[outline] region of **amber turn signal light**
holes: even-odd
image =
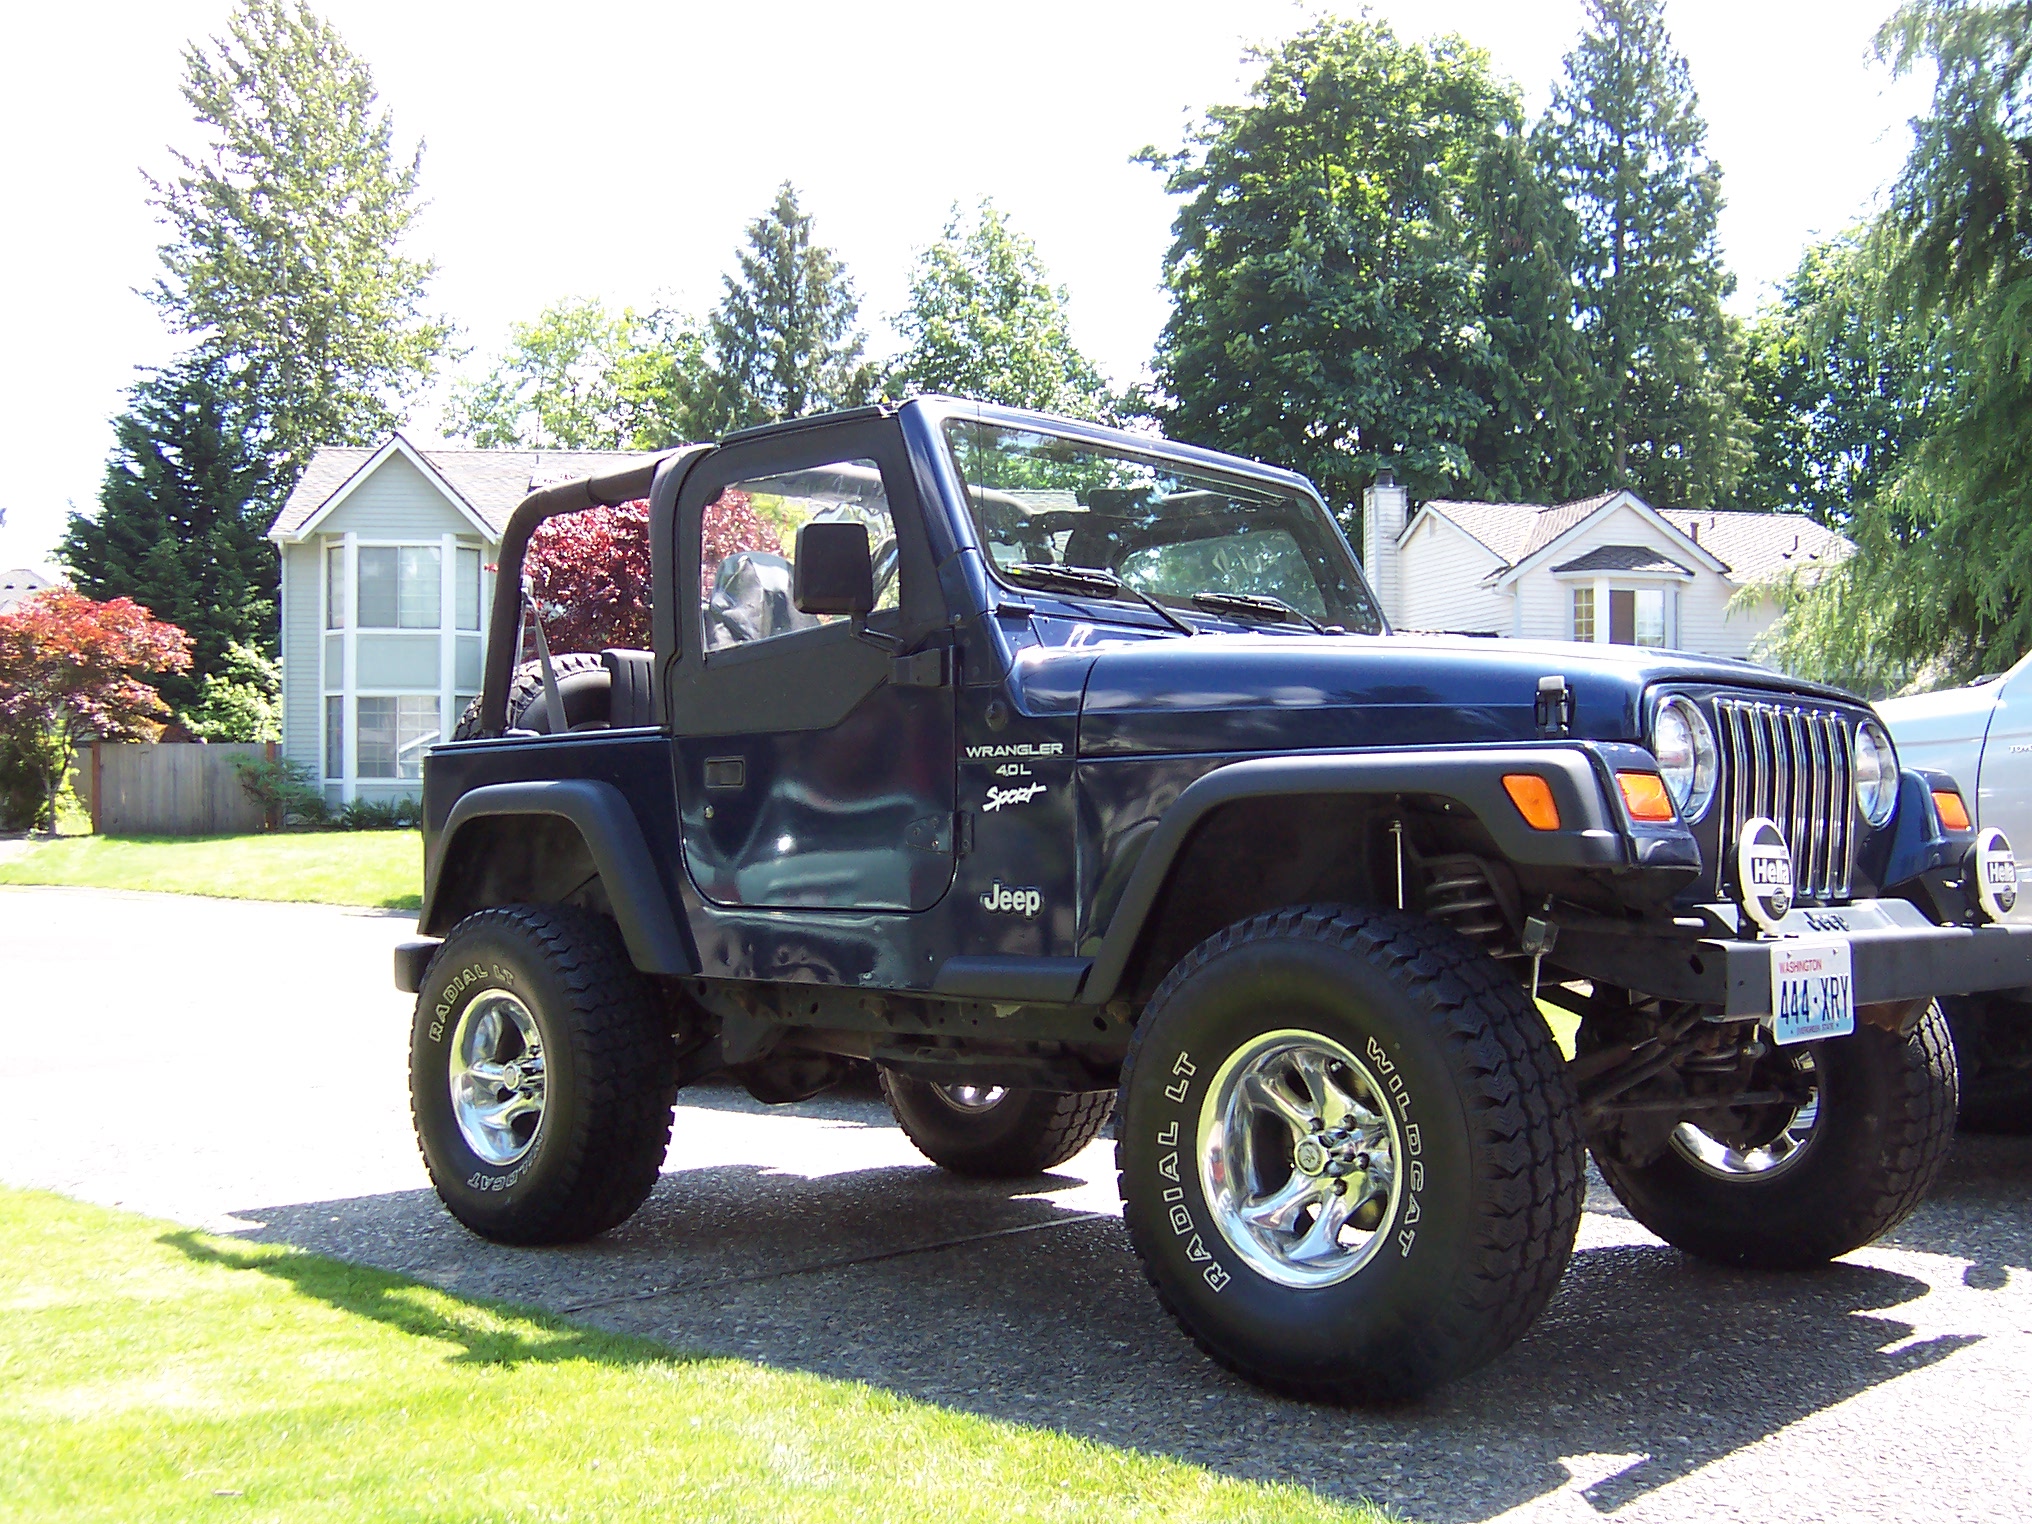
[[[1934,790],[1932,796],[1942,823],[1947,830],[1966,831],[1972,829],[1972,823],[1964,802],[1959,793],[1951,790]]]
[[[1669,822],[1675,818],[1675,809],[1661,776],[1652,772],[1633,771],[1617,773],[1618,784],[1627,810],[1632,820],[1648,822]]]
[[[1502,779],[1505,790],[1529,825],[1538,830],[1557,830],[1561,824],[1558,809],[1547,779],[1535,774],[1509,774]]]

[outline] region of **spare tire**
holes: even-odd
[[[593,653],[563,653],[552,658],[569,731],[604,729],[609,726],[611,709],[611,676],[601,655]],[[506,706],[506,729],[550,733],[549,715],[540,663],[531,662],[518,665],[511,679]],[[464,709],[451,738],[456,741],[481,737],[480,699],[476,698]]]

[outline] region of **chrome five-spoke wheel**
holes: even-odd
[[[496,989],[473,1001],[460,1016],[449,1050],[449,1083],[453,1114],[464,1141],[483,1162],[498,1166],[514,1163],[530,1151],[543,1116],[545,1097],[544,1057],[540,1035],[529,1007],[514,993]]]
[[[1197,1144],[1201,1183],[1220,1234],[1256,1271],[1284,1287],[1313,1288],[1337,1284],[1358,1272],[1375,1255],[1399,1199],[1403,1147],[1399,1124],[1374,1073],[1345,1046],[1320,1034],[1293,1029],[1264,1033],[1238,1048],[1217,1071],[1200,1110]]]
[[[1730,1180],[1748,1177],[1772,1177],[1798,1165],[1813,1142],[1821,1102],[1812,1052],[1799,1051],[1793,1061],[1797,1079],[1809,1087],[1806,1098],[1781,1119],[1772,1117],[1761,1126],[1732,1139],[1718,1137],[1691,1122],[1681,1122],[1671,1135],[1672,1146],[1684,1159],[1706,1174]]]

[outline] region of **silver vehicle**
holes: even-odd
[[[2012,840],[2032,839],[2032,654],[2003,674],[1988,676],[1966,686],[1889,701],[1878,707],[1906,764],[1946,773],[1970,785],[1971,824],[1979,830],[1999,829]],[[1962,1124],[1977,1131],[2032,1132],[2032,989],[1944,1000],[1961,1060]],[[2032,904],[2021,894],[2007,921],[2032,923]],[[2020,880],[2032,879],[2032,865],[2020,865]]]

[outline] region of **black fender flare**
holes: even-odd
[[[1113,910],[1077,999],[1083,1004],[1102,1004],[1113,998],[1178,855],[1195,827],[1213,810],[1241,799],[1328,794],[1363,796],[1411,795],[1448,797],[1474,813],[1512,862],[1525,865],[1611,870],[1642,860],[1646,866],[1698,865],[1698,845],[1682,825],[1636,844],[1609,776],[1610,760],[1580,746],[1530,746],[1269,757],[1237,761],[1211,770],[1186,788],[1155,825]],[[1505,773],[1535,773],[1549,782],[1562,822],[1556,830],[1536,830],[1525,821],[1502,786]]]
[[[578,830],[602,879],[632,963],[645,974],[694,975],[700,970],[688,936],[681,930],[665,887],[656,870],[634,811],[616,786],[596,780],[570,779],[490,784],[468,791],[453,804],[430,855],[418,924],[420,931],[432,928],[441,872],[463,827],[476,820],[509,816],[549,815],[566,819]]]

